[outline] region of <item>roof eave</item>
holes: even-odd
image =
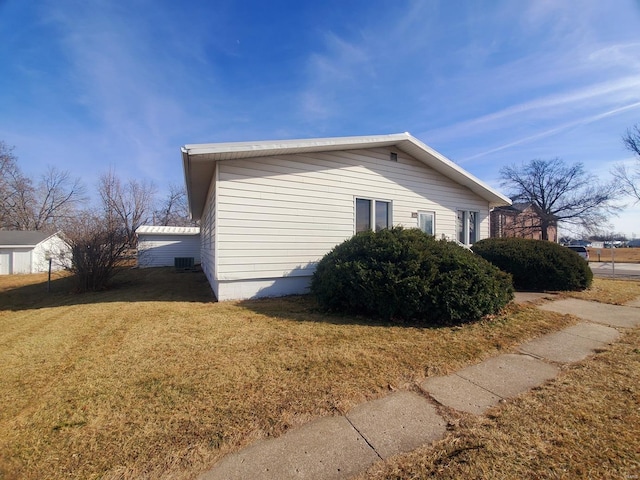
[[[200,144],[185,145],[181,149],[183,161],[190,214],[192,219],[197,220],[201,218],[208,191],[215,172],[215,163],[220,160],[229,160],[296,153],[383,147],[393,146],[408,154],[447,177],[468,188],[488,202],[490,208],[512,204],[511,200],[486,184],[407,132],[397,134],[349,137],[340,137],[294,140]],[[200,180],[207,184],[193,185],[196,180]]]

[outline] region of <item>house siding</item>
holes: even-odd
[[[139,234],[138,249],[138,264],[142,267],[151,267],[174,266],[176,257],[193,257],[195,265],[200,263],[200,240],[199,235],[195,234],[184,235],[172,234]]]
[[[216,187],[217,175],[214,173],[209,189],[205,206],[201,220],[200,248],[201,266],[211,285],[214,292],[218,298],[218,283],[216,277],[216,266],[215,262],[216,258]]]
[[[48,271],[49,265],[47,258],[47,254],[51,254],[52,258],[51,267],[52,271],[58,271],[71,266],[71,249],[67,243],[57,236],[53,236],[42,242],[33,249],[32,258],[32,273]]]
[[[57,235],[53,235],[41,241],[35,245],[26,245],[22,246],[14,245],[10,245],[0,249],[0,274],[28,274],[48,271],[49,267],[49,260],[46,258],[49,253],[52,258],[51,267],[52,271],[64,269],[69,267],[71,262],[71,251],[69,245]]]
[[[417,226],[418,219],[411,215],[419,211],[435,211],[436,237],[456,238],[456,210],[469,210],[479,212],[480,239],[487,237],[489,232],[489,206],[487,201],[409,156],[392,149],[371,149],[274,156],[245,160],[219,161],[217,167],[217,190],[214,196],[210,190],[202,226],[217,232],[214,248],[203,239],[203,266],[206,249],[209,260],[218,267],[214,278],[219,282],[301,277],[298,288],[307,284],[317,261],[333,247],[355,233],[354,201],[356,197],[392,201],[392,224],[409,228]],[[391,151],[397,152],[397,162],[390,160]]]

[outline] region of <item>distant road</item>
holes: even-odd
[[[590,262],[589,264],[595,276],[600,277],[611,278],[615,276],[617,278],[628,278],[640,280],[640,264],[632,263],[620,263],[616,262],[615,266],[610,262]]]

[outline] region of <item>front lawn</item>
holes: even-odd
[[[80,295],[71,294],[67,277],[55,278],[50,293],[46,292],[46,276],[0,276],[0,478],[40,479],[45,478],[193,478],[213,464],[219,457],[266,436],[277,436],[316,417],[346,411],[362,401],[382,396],[393,389],[412,388],[427,376],[445,374],[509,349],[526,339],[570,325],[577,319],[513,304],[500,316],[460,327],[430,329],[373,322],[363,318],[331,316],[321,313],[312,299],[306,296],[254,301],[215,303],[202,273],[177,272],[170,268],[126,271],[112,290]],[[595,285],[607,288],[608,280],[596,280]]]

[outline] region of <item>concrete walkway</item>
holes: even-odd
[[[435,402],[462,411],[480,415],[502,400],[516,396],[555,377],[561,365],[581,360],[618,339],[620,328],[637,328],[640,324],[640,302],[636,300],[629,306],[617,306],[573,299],[563,299],[538,305],[540,309],[579,316],[583,322],[563,330],[540,337],[520,345],[517,353],[500,355],[468,367],[448,376],[427,378],[420,386],[425,395],[407,391],[398,391],[380,399],[364,403],[355,407],[344,416],[321,418],[275,439],[261,440],[242,450],[223,458],[212,469],[201,476],[201,480],[236,479],[346,479],[364,470],[377,461],[401,452],[408,452],[445,436],[446,422],[437,412]],[[536,303],[550,299],[545,294],[519,295],[516,301]]]

